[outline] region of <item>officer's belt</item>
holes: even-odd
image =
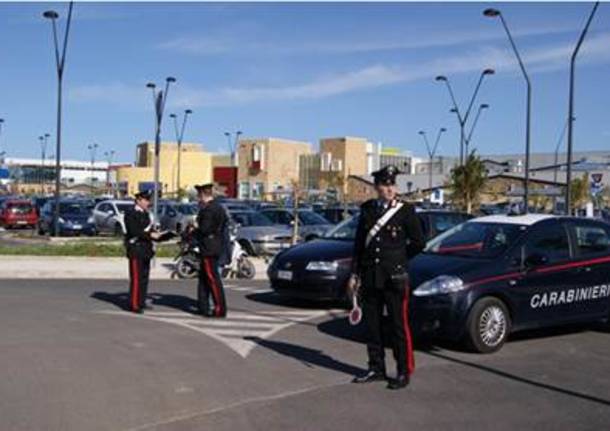
[[[365,247],[368,247],[372,240],[378,233],[397,212],[402,208],[403,204],[402,202],[398,202],[397,204],[386,211],[381,218],[379,218],[373,227],[369,231],[365,240]]]

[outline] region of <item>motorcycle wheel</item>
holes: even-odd
[[[197,277],[197,269],[193,265],[191,261],[182,257],[176,262],[175,269],[176,273],[179,278],[186,279],[191,279]]]
[[[226,267],[222,267],[221,272],[221,278],[226,279],[230,274],[230,268]]]
[[[256,273],[256,270],[254,264],[250,260],[246,258],[241,258],[238,264],[238,278],[247,279],[253,279]]]

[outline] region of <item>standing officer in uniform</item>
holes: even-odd
[[[197,218],[197,231],[196,236],[199,242],[201,259],[201,269],[199,273],[198,294],[198,304],[200,313],[205,316],[212,317],[226,317],[227,311],[224,290],[218,267],[218,260],[222,253],[224,241],[223,232],[228,219],[225,209],[214,199],[213,190],[213,184],[206,184],[195,187],[198,193],[200,208]],[[209,298],[211,294],[214,307],[210,309]]]
[[[160,239],[161,234],[154,230],[152,216],[149,211],[151,196],[150,192],[140,192],[135,195],[135,206],[126,212],[124,217],[125,229],[125,244],[127,256],[129,260],[130,291],[129,296],[129,309],[134,312],[141,314],[146,307],[145,304],[149,281],[150,262],[154,254],[154,250],[152,242]]]
[[[399,170],[394,166],[389,166],[373,173],[378,198],[370,200],[362,204],[356,236],[351,276],[347,287],[352,294],[358,294],[357,290],[362,287],[363,315],[368,327],[368,372],[363,376],[354,378],[354,383],[366,383],[386,379],[382,324],[383,310],[386,306],[390,320],[394,355],[397,365],[397,378],[388,382],[388,389],[399,389],[407,386],[414,366],[411,335],[408,318],[408,308],[409,292],[407,268],[408,259],[420,252],[426,246],[420,223],[413,206],[396,199],[397,191],[395,180]]]

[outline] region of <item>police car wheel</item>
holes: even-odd
[[[467,344],[473,350],[480,353],[492,353],[498,351],[504,344],[510,332],[510,316],[507,308],[501,300],[491,297],[487,297],[477,301],[472,308],[469,314],[467,322]]]

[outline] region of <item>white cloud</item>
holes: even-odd
[[[388,65],[378,64],[351,71],[321,77],[309,82],[280,86],[227,87],[218,89],[206,89],[192,88],[185,84],[177,85],[169,101],[171,107],[225,106],[276,101],[318,99],[400,83],[405,83],[420,80],[432,80],[437,71],[450,75],[471,72],[477,72],[487,67],[493,67],[500,73],[509,73],[518,72],[518,66],[510,47],[506,44],[501,47],[488,47],[474,51],[466,55],[439,58],[431,61],[405,65]],[[121,103],[131,103],[141,100],[148,105],[149,100],[144,100],[145,89],[117,83],[106,85],[99,85],[78,87],[69,94],[73,100]],[[567,69],[573,44],[567,44],[542,46],[524,51],[523,60],[531,74]],[[583,47],[579,64],[588,63],[600,63],[610,61],[610,53],[607,48],[610,44],[610,33],[602,33],[589,39]]]

